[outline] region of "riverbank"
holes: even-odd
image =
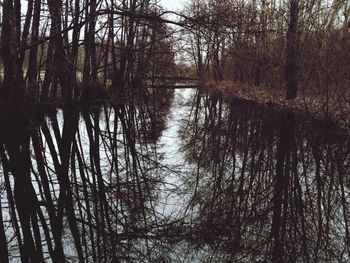
[[[345,96],[335,96],[337,95],[329,96],[312,94],[300,94],[296,100],[285,100],[285,91],[260,87],[228,81],[222,81],[218,83],[213,83],[209,82],[205,84],[206,88],[212,91],[220,91],[226,99],[235,98],[253,101],[262,104],[283,109],[291,110],[300,114],[306,115],[312,118],[323,122],[335,124],[335,125],[348,130],[350,134],[350,101],[347,101]]]

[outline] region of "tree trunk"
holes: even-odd
[[[286,226],[285,218],[286,214],[282,215],[283,210],[286,210],[288,198],[288,183],[290,179],[290,173],[289,164],[291,153],[291,149],[295,142],[294,128],[295,122],[295,118],[293,114],[287,114],[287,116],[281,116],[281,127],[278,145],[277,146],[276,178],[272,202],[273,208],[273,213],[271,231],[273,240],[272,251],[272,262],[284,262],[284,237],[283,230]]]
[[[37,74],[38,66],[37,60],[38,50],[38,45],[35,43],[38,41],[39,29],[40,18],[41,6],[41,0],[35,0],[34,5],[33,22],[31,36],[31,45],[29,57],[28,68],[27,77],[28,75],[28,93],[30,97],[35,98],[38,96]]]
[[[61,30],[62,21],[61,17],[62,13],[62,0],[49,0],[48,3],[52,22],[51,27],[53,27],[52,31],[54,38],[49,41],[53,41],[54,50],[53,59],[53,67],[58,77],[61,88],[61,94],[64,100],[68,103],[72,98],[72,71],[71,62],[70,64],[64,47],[63,38]]]
[[[20,14],[18,17],[18,9],[20,9],[20,4],[19,0],[14,1],[12,0],[4,0],[3,7],[3,21],[1,39],[2,58],[4,67],[4,79],[2,88],[1,92],[1,96],[4,101],[12,105],[20,105],[23,103],[24,95],[23,72],[20,61],[18,50],[19,50],[20,32],[20,21],[21,19]]]
[[[20,52],[20,57],[21,65],[23,65],[25,58],[26,53],[24,48],[27,44],[28,34],[29,36],[29,31],[32,19],[33,7],[33,0],[29,0],[28,3],[27,11],[25,21],[23,28],[22,38],[21,43],[22,49]]]
[[[4,227],[3,217],[2,213],[2,209],[1,200],[0,203],[0,262],[9,262],[8,253],[7,243],[6,234]]]
[[[73,23],[74,25],[72,36],[72,47],[71,52],[70,61],[73,66],[72,76],[76,78],[77,74],[78,61],[79,49],[79,38],[81,26],[79,26],[80,6],[80,2],[79,0],[75,0],[74,13]],[[73,91],[74,92],[73,96],[74,98],[78,96],[77,84],[76,79],[73,84],[74,84]]]
[[[297,61],[298,39],[298,26],[299,0],[290,0],[290,19],[289,26],[287,34],[287,42],[286,53],[287,57],[286,66],[286,77],[287,91],[287,95],[286,100],[294,100],[297,96]]]

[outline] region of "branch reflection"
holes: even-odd
[[[226,102],[220,94],[195,93],[186,104],[176,102],[173,91],[139,91],[131,101],[114,105],[80,109],[71,108],[47,115],[17,116],[0,128],[1,181],[0,224],[0,262],[183,262],[187,261],[210,262],[345,262],[350,259],[349,212],[349,139],[339,131],[329,134],[297,115],[237,100]],[[166,138],[181,150],[170,155],[163,143],[165,130],[177,127],[177,138]],[[180,124],[173,123],[169,116],[171,111],[176,115],[181,107],[185,113]],[[176,215],[167,207],[172,201],[177,207]]]

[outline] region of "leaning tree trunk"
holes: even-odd
[[[286,77],[287,91],[287,95],[286,100],[294,100],[297,96],[297,61],[298,39],[298,17],[299,9],[298,4],[299,0],[290,0],[290,21],[288,30],[287,35],[287,42],[286,53],[287,57],[286,66]]]
[[[24,24],[23,27],[22,37],[21,44],[23,48],[22,48],[20,52],[20,57],[21,65],[23,65],[25,58],[26,54],[25,50],[27,50],[24,48],[27,44],[27,42],[29,34],[30,27],[32,19],[33,11],[33,0],[28,0],[28,4],[27,11]]]

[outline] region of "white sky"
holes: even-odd
[[[177,11],[181,10],[184,6],[185,3],[189,1],[186,0],[160,0],[161,5],[163,6],[165,10],[173,11]]]

